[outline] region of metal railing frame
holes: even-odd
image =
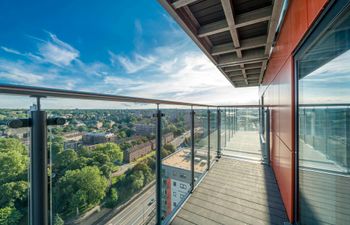
[[[227,128],[226,107],[245,108],[261,107],[258,105],[248,105],[222,106],[163,100],[144,98],[138,98],[125,96],[102,94],[95,93],[54,89],[15,85],[0,85],[0,94],[7,94],[34,97],[37,99],[37,109],[32,111],[30,119],[24,124],[22,120],[13,122],[11,126],[18,126],[18,122],[23,125],[31,125],[32,132],[31,151],[31,172],[30,183],[31,189],[30,200],[31,204],[30,211],[30,225],[46,225],[49,223],[48,206],[48,202],[47,149],[47,126],[60,124],[56,119],[48,119],[45,111],[40,109],[40,98],[47,97],[92,100],[107,101],[156,104],[156,112],[154,116],[157,122],[156,127],[156,185],[156,223],[161,225],[163,220],[162,213],[162,168],[161,164],[162,128],[162,116],[164,116],[160,109],[160,105],[164,104],[169,105],[191,106],[191,173],[191,192],[193,192],[195,185],[194,165],[195,149],[195,137],[194,133],[195,127],[195,113],[194,106],[207,107],[208,139],[208,171],[210,168],[210,107],[216,107],[217,113],[217,158],[221,157],[221,108],[225,107],[225,128]],[[232,117],[232,128],[236,121]]]

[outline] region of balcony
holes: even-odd
[[[71,224],[153,224],[158,220],[165,224],[170,223],[175,217],[174,224],[186,218],[186,209],[191,204],[203,206],[195,196],[203,194],[208,197],[206,205],[208,208],[213,198],[217,198],[217,204],[226,205],[226,213],[232,209],[236,216],[232,221],[245,221],[239,211],[248,212],[256,208],[261,209],[261,216],[267,221],[286,221],[286,217],[273,174],[267,159],[263,157],[267,148],[262,131],[270,133],[259,126],[267,122],[261,118],[267,111],[258,106],[217,106],[137,98],[10,85],[2,85],[0,89],[3,97],[1,150],[20,154],[19,158],[29,163],[23,167],[13,162],[21,174],[17,175],[7,172],[2,175],[3,182],[21,183],[29,193],[23,192],[21,199],[13,199],[14,206],[21,214],[20,223],[40,223],[35,221],[47,220],[54,224],[62,221]],[[95,107],[85,107],[93,101],[95,105],[110,105],[107,109]],[[10,107],[5,99],[9,99],[21,104],[16,107]],[[84,192],[78,195],[82,198],[72,205],[71,199],[76,197],[79,190]],[[83,198],[95,194],[95,199],[91,200]],[[62,103],[68,101],[70,106],[61,107]],[[83,183],[88,176],[92,183]],[[245,178],[241,180],[236,177],[245,174]],[[2,158],[3,165],[8,165],[6,160]]]
[[[214,165],[190,197],[176,216],[171,224],[268,224],[282,224],[288,220],[274,175],[270,167],[256,162],[251,162],[243,160],[232,159],[231,157],[223,157]]]

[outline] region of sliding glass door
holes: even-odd
[[[298,126],[297,144],[298,148],[298,171],[297,175],[299,183],[298,212],[300,224],[349,224],[350,218],[350,9],[348,1],[333,1],[335,2],[308,38],[296,55],[296,71],[298,83],[298,106],[297,110]]]

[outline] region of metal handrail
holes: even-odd
[[[197,106],[206,107],[218,107],[215,105],[202,104],[196,103],[192,103],[176,101],[161,100],[146,98],[142,98],[125,96],[95,93],[79,91],[75,91],[58,89],[37,87],[19,85],[1,84],[0,87],[0,93],[20,95],[26,95],[36,97],[54,97],[67,98],[78,99],[95,100],[114,101],[121,102],[144,103],[162,104],[175,105]]]
[[[138,103],[165,104],[172,105],[195,106],[204,107],[235,108],[249,108],[274,107],[274,105],[258,105],[254,104],[240,105],[216,105],[176,101],[162,100],[156,99],[135,97],[116,95],[98,93],[79,91],[75,91],[59,89],[39,87],[20,85],[0,84],[0,93],[8,94],[21,95],[25,95],[35,97],[55,97],[76,99],[97,100],[108,101],[127,102]],[[333,107],[350,106],[350,103],[330,103],[326,104],[300,104],[299,107]]]

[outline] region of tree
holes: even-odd
[[[57,214],[54,216],[53,225],[64,225],[64,220],[58,215],[60,214]]]
[[[78,154],[73,150],[72,149],[68,149],[68,150],[61,152],[57,155],[57,159],[55,163],[54,161],[54,167],[53,167],[56,173],[60,175],[63,175],[66,170],[69,170],[76,169],[76,165],[75,162],[76,162],[78,158]]]
[[[162,147],[165,147],[163,148],[172,153],[175,152],[176,149],[175,149],[174,145],[170,144],[166,144]]]
[[[0,186],[0,194],[1,192],[0,199],[0,204],[1,206],[6,205],[14,205],[14,204],[18,199],[18,201],[22,201],[27,198],[28,183],[25,181],[19,181],[15,182],[12,182],[6,183]]]
[[[27,150],[23,143],[21,143],[18,139],[12,138],[0,138],[0,152],[8,152],[15,151],[23,155],[27,155]]]
[[[136,191],[142,188],[144,184],[144,180],[145,180],[143,173],[141,170],[139,170],[131,174],[129,178],[130,178],[131,183],[132,187],[133,190]]]
[[[106,203],[106,206],[110,208],[115,207],[117,205],[118,201],[119,198],[117,189],[115,188],[111,188],[109,192],[108,199]]]
[[[100,144],[96,145],[94,152],[100,152],[105,154],[109,157],[111,162],[122,162],[123,158],[123,153],[118,144],[112,143],[106,143],[104,144]]]
[[[20,211],[13,207],[7,206],[9,207],[0,208],[0,224],[3,225],[9,225],[18,224],[23,215],[20,212]]]
[[[15,181],[22,177],[26,177],[28,166],[29,157],[27,155],[27,151],[25,147],[19,140],[11,138],[0,138],[0,184]]]
[[[51,147],[51,154],[52,154],[51,156],[53,161],[55,161],[58,154],[64,151],[64,138],[61,136],[57,136],[55,135],[52,140]]]
[[[108,185],[107,179],[102,176],[100,170],[95,166],[88,166],[81,169],[74,170],[70,170],[66,171],[65,175],[59,180],[58,185],[58,189],[60,193],[57,200],[59,203],[57,204],[61,211],[66,211],[69,213],[74,213],[77,209],[82,210],[86,207],[97,204],[105,197],[105,191]]]
[[[142,171],[142,173],[144,177],[144,181],[143,186],[150,182],[154,178],[152,172],[151,168],[144,162],[141,162],[137,164],[133,169],[135,171]]]

